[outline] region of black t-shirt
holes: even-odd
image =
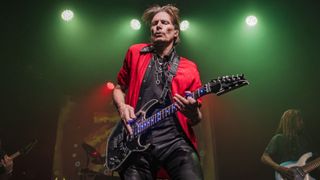
[[[311,143],[309,139],[304,136],[297,137],[291,139],[286,136],[282,134],[277,134],[273,136],[265,150],[265,153],[267,153],[271,156],[274,161],[280,164],[280,163],[288,161],[296,161],[304,154],[308,152],[313,152],[314,150],[311,145]]]
[[[145,75],[143,81],[139,97],[141,97],[138,102],[136,111],[138,110],[145,104],[152,99],[159,99],[163,90],[164,85],[167,77],[166,76],[167,67],[169,62],[170,56],[164,58],[167,59],[156,59],[159,58],[155,53],[149,65]],[[153,127],[144,135],[149,143],[153,144],[158,146],[164,143],[176,141],[181,140],[182,136],[180,127],[177,125],[178,121],[176,116],[170,116],[160,122]],[[171,104],[170,95],[170,91],[168,91],[164,104],[157,104],[149,110],[147,115],[148,117],[158,111]],[[156,73],[160,67],[162,69],[162,73]],[[158,60],[164,64],[160,65],[157,61]],[[158,85],[156,82],[156,79],[160,81]]]

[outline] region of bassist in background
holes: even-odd
[[[306,136],[304,122],[300,111],[295,109],[290,109],[285,111],[282,116],[277,130],[275,135],[273,136],[265,150],[261,158],[261,160],[264,164],[268,165],[278,172],[284,178],[292,179],[293,175],[289,168],[280,165],[280,163],[291,161],[298,161],[300,157],[304,154],[308,152],[313,152],[314,154],[310,138]]]
[[[11,176],[13,169],[13,161],[9,156],[5,154],[4,150],[2,149],[1,138],[0,140],[0,160],[1,158],[0,165],[0,180],[5,180],[9,179],[10,175]]]
[[[201,121],[202,116],[200,110],[200,102],[191,97],[183,97],[186,92],[195,90],[201,86],[201,82],[198,70],[195,63],[185,58],[177,56],[175,46],[179,41],[179,35],[180,31],[179,22],[179,9],[171,5],[160,6],[156,5],[147,9],[143,14],[143,18],[150,27],[151,35],[151,43],[136,44],[131,46],[128,50],[117,78],[118,82],[113,92],[113,99],[122,120],[128,132],[131,134],[133,130],[130,126],[130,122],[136,118],[136,112],[148,102],[153,99],[159,100],[159,103],[152,107],[148,112],[150,114],[155,111],[167,106],[168,104],[175,103],[180,112],[177,112],[175,116],[172,116],[153,127],[145,136],[144,140],[152,145],[147,151],[136,153],[123,165],[119,171],[120,177],[125,180],[156,179],[156,174],[161,165],[169,175],[171,179],[198,180],[203,178],[198,155],[196,151],[196,139],[192,127]]]

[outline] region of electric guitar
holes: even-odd
[[[317,180],[313,178],[308,174],[308,173],[320,166],[320,157],[308,163],[306,163],[307,159],[309,159],[312,155],[311,151],[310,153],[306,153],[301,156],[298,161],[294,162],[295,161],[289,161],[281,163],[280,165],[285,167],[289,168],[292,173],[294,178],[289,180]],[[275,172],[275,179],[278,180],[286,180],[277,172]]]
[[[38,142],[36,138],[35,140],[34,140],[30,143],[13,154],[9,156],[11,159],[14,159],[20,156],[20,155],[24,155],[28,153],[34,146],[34,145]],[[0,161],[0,167],[4,166],[3,165]],[[3,159],[3,157],[0,158]]]
[[[130,125],[134,133],[131,135],[127,132],[124,126],[122,120],[118,122],[111,133],[107,141],[106,154],[106,162],[105,166],[111,171],[118,170],[121,166],[132,153],[145,151],[149,148],[150,144],[144,144],[140,138],[142,134],[143,134],[152,127],[160,122],[167,117],[172,115],[179,110],[174,103],[156,112],[152,116],[146,117],[148,110],[153,106],[158,103],[159,100],[153,99],[148,102],[136,113],[136,117]],[[218,96],[230,91],[241,87],[249,84],[242,73],[242,75],[220,77],[212,80],[196,90],[189,95],[195,99],[196,99],[210,93],[214,93]]]

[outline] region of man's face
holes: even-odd
[[[173,24],[172,23],[171,18],[169,14],[165,12],[158,12],[153,18],[151,22],[151,39],[153,43],[170,43],[174,41],[178,36],[179,35],[179,31],[175,29]]]

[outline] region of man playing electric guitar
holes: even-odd
[[[283,113],[276,134],[272,137],[261,158],[261,161],[265,164],[273,168],[276,172],[276,179],[279,180],[286,179],[293,180],[297,180],[310,179],[306,172],[304,172],[302,168],[292,168],[293,162],[299,162],[294,164],[297,166],[304,165],[306,160],[309,156],[306,158],[307,153],[314,150],[310,139],[306,134],[304,126],[304,122],[302,117],[300,111],[295,109],[289,109]]]
[[[136,117],[136,112],[154,98],[160,102],[148,109],[148,113],[154,112],[158,109],[160,109],[171,103],[175,102],[176,106],[179,110],[175,116],[169,116],[167,120],[160,123],[147,133],[145,140],[152,145],[147,151],[136,153],[130,160],[126,161],[119,171],[121,178],[126,180],[133,179],[155,179],[157,170],[160,166],[164,167],[172,179],[197,180],[203,179],[203,174],[201,169],[198,155],[196,151],[196,141],[192,126],[200,122],[202,116],[200,110],[200,102],[191,97],[183,97],[186,91],[193,91],[202,86],[198,70],[195,63],[185,58],[178,56],[175,47],[179,40],[180,29],[179,24],[179,9],[172,5],[160,6],[156,5],[144,11],[143,18],[150,26],[151,36],[151,43],[147,44],[136,44],[131,46],[127,53],[122,67],[118,75],[118,84],[115,88],[113,94],[113,98],[122,120],[128,132],[132,135],[133,131],[130,124]]]

